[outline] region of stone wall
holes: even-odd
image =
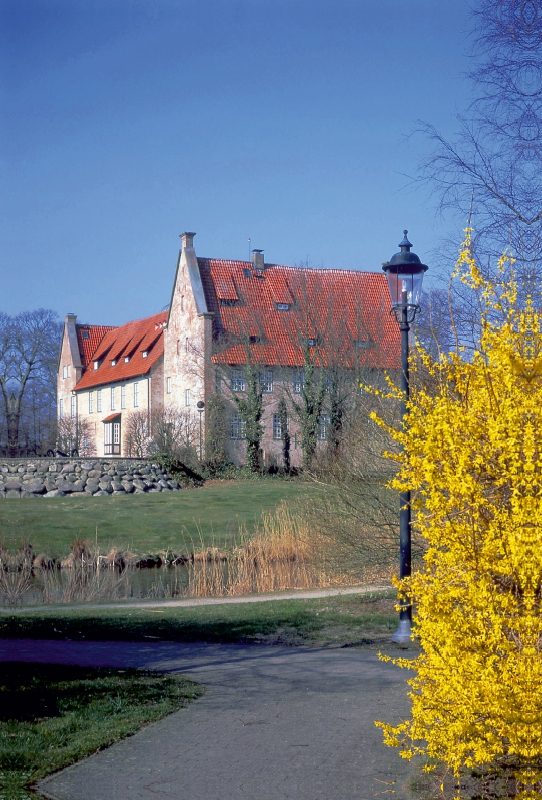
[[[127,493],[159,492],[177,490],[181,488],[178,482],[174,480],[156,464],[140,459],[99,459],[91,457],[87,459],[42,459],[26,460],[10,459],[0,460],[0,498],[55,497],[89,495],[94,496],[120,495]]]

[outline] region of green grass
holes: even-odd
[[[364,595],[333,596],[315,599],[275,600],[266,602],[173,608],[167,606],[138,609],[122,606],[89,610],[74,606],[48,611],[42,608],[10,615],[6,612],[0,616],[0,636],[6,638],[33,638],[82,640],[147,641],[161,640],[191,642],[200,641],[326,646],[376,646],[389,642],[391,634],[397,627],[398,615],[395,609],[395,590]]]
[[[0,770],[0,796],[16,800],[29,800],[36,795],[26,792],[26,787],[49,774],[56,771],[133,733],[143,726],[177,710],[202,694],[203,687],[180,676],[139,670],[92,669],[69,666],[16,663],[0,664]]]
[[[264,511],[272,511],[283,499],[294,505],[316,491],[313,485],[297,480],[262,479],[258,481],[230,481],[213,483],[198,489],[188,489],[178,492],[93,498],[84,496],[44,499],[8,500],[0,504],[0,531],[4,539],[7,535],[15,546],[23,540],[32,543],[35,553],[44,552],[51,557],[63,557],[68,553],[70,543],[79,536],[95,542],[97,528],[99,548],[103,551],[113,546],[127,547],[138,553],[151,553],[169,549],[179,552],[190,550],[193,541],[199,545],[201,535],[206,546],[213,541],[219,547],[226,547],[237,534],[241,523],[251,531]]]

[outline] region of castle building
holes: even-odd
[[[307,373],[318,373],[329,394],[338,376],[349,375],[350,385],[359,387],[359,379],[399,368],[400,350],[399,329],[389,314],[390,300],[386,279],[383,273],[284,266],[265,263],[262,251],[253,251],[250,262],[196,257],[193,233],[184,233],[168,311],[116,327],[78,324],[74,313],[66,316],[58,374],[58,410],[60,430],[84,452],[100,455],[123,456],[136,455],[128,430],[135,414],[145,428],[145,414],[150,422],[153,411],[172,408],[205,426],[208,402],[218,393],[224,400],[227,457],[236,464],[244,463],[246,444],[246,423],[235,399],[246,396],[250,376],[257,374],[263,405],[261,450],[266,463],[281,463],[282,434],[278,410],[280,398],[286,399],[292,448],[291,457],[293,466],[301,462],[299,409]],[[324,403],[318,422],[318,440],[325,441],[330,420]],[[205,410],[198,415],[197,402],[204,402]],[[194,427],[197,447],[198,425]]]

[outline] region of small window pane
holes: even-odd
[[[246,422],[242,419],[238,413],[233,413],[231,418],[230,429],[230,437],[233,439],[246,439]]]
[[[244,373],[242,369],[232,369],[232,391],[236,392],[245,391],[245,384]]]
[[[97,412],[102,412],[102,390],[98,388],[97,393]]]
[[[126,387],[124,384],[121,388],[121,409],[125,409],[126,407]]]
[[[320,416],[318,421],[317,434],[317,438],[320,440],[327,440],[328,436],[329,427],[330,419],[329,415],[325,414]]]
[[[267,370],[259,374],[259,379],[261,391],[264,393],[273,393],[273,374],[272,370]]]

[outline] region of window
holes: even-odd
[[[121,387],[121,409],[125,409],[126,407],[126,386],[124,385],[122,386]]]
[[[134,398],[134,408],[140,407],[139,406],[139,382],[135,382],[133,386]]]
[[[273,374],[272,370],[267,370],[259,373],[259,378],[260,388],[263,393],[273,393]]]
[[[282,440],[283,434],[281,422],[279,414],[274,414],[273,419],[273,439],[278,440]],[[291,431],[290,430],[290,419],[291,418],[287,417],[287,432]]]
[[[128,357],[127,355],[124,359],[125,364],[126,363],[129,363],[130,359],[129,355]]]
[[[110,422],[104,423],[104,455],[120,455],[120,421],[115,422]]]
[[[62,419],[63,419],[64,411],[64,407],[63,409],[64,404],[63,399],[60,399],[59,402],[59,418]]]
[[[84,330],[82,333],[82,337],[84,340],[88,340],[89,338],[89,332],[88,330]]]
[[[185,340],[185,353],[187,354],[189,351],[189,341],[188,336]]]
[[[238,413],[233,413],[231,418],[230,429],[230,439],[246,439],[246,423],[241,417]]]
[[[312,347],[316,345],[317,341],[315,338],[302,338],[301,341],[303,346],[307,346]]]
[[[100,361],[96,360],[94,362],[94,370],[97,370],[99,367],[99,362]]]
[[[71,398],[71,417],[73,420],[76,416],[76,397],[72,395]]]
[[[305,380],[305,376],[304,371],[297,371],[294,373],[293,388],[295,393],[299,394],[304,386]]]
[[[146,349],[144,352],[143,350],[142,356],[143,358],[147,358],[148,356],[148,352]]]
[[[317,434],[317,438],[320,440],[326,440],[328,437],[328,433],[330,421],[329,415],[325,414],[319,417],[318,421]]]
[[[186,389],[185,392],[185,406],[189,407],[190,405],[190,389]]]
[[[261,336],[255,335],[251,335],[249,338],[250,345],[251,344],[258,344],[262,342]]]
[[[67,365],[67,376],[68,378],[71,377],[71,365]]]
[[[243,268],[243,273],[245,277],[250,278],[251,276],[251,272],[249,268]]]
[[[358,340],[355,344],[358,349],[367,349],[369,346],[369,342],[364,340]]]
[[[167,377],[166,382],[166,388],[167,394],[170,394],[171,392],[171,377]]]
[[[116,389],[113,387],[111,387],[111,411],[117,410],[116,409]]]
[[[231,387],[232,391],[236,392],[245,391],[245,384],[244,373],[242,369],[232,369],[232,380]]]
[[[67,367],[65,366],[63,366],[62,376],[64,380],[67,376]]]
[[[112,360],[111,363],[111,367],[117,366],[116,365],[117,361],[116,360]]]
[[[233,307],[237,305],[239,301],[235,297],[234,299],[230,298],[219,298],[219,303],[221,307]]]
[[[89,413],[94,413],[94,393],[95,392],[91,391],[89,392],[88,405]]]
[[[97,411],[98,413],[102,412],[102,390],[98,388],[97,393]]]
[[[324,388],[326,393],[331,393],[333,389],[334,385],[334,381],[332,377],[331,376],[327,376],[326,375]]]
[[[287,311],[290,309],[291,305],[288,303],[276,303],[276,306],[277,310]]]
[[[83,437],[83,447],[84,449],[88,449],[89,443],[89,438],[87,437]]]

